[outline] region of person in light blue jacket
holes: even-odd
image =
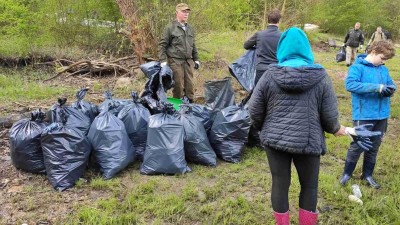
[[[345,83],[346,90],[351,92],[352,100],[352,118],[354,127],[364,124],[373,124],[369,127],[371,131],[382,131],[381,136],[371,138],[373,147],[369,151],[365,151],[364,155],[362,175],[362,179],[366,180],[369,185],[379,190],[380,186],[372,177],[376,162],[377,153],[381,144],[382,138],[387,129],[387,121],[390,115],[390,98],[394,94],[396,87],[392,79],[389,74],[388,68],[384,65],[385,61],[391,58],[395,55],[395,49],[393,45],[386,41],[379,41],[374,43],[368,48],[367,53],[358,55],[354,64],[349,68],[347,77]],[[363,151],[353,140],[348,150],[343,174],[340,180],[340,184],[345,185],[351,177],[360,156]]]

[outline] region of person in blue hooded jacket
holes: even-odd
[[[354,125],[372,124],[370,130],[375,131],[380,131],[384,134],[387,128],[387,120],[390,115],[390,98],[397,89],[390,75],[387,67],[383,65],[385,61],[391,58],[395,55],[395,48],[389,41],[379,41],[373,43],[368,49],[366,54],[358,55],[354,64],[349,69],[345,84],[347,91],[351,92],[352,100],[352,119]],[[351,143],[347,153],[343,174],[340,180],[340,184],[345,185],[351,177],[361,153],[364,152],[364,158],[362,172],[362,179],[366,180],[369,185],[379,190],[380,186],[372,177],[373,172],[375,167],[377,154],[382,140],[383,135],[371,138],[372,144],[372,148],[368,151],[364,151],[354,142]]]
[[[346,134],[346,128],[340,125],[337,100],[330,77],[322,66],[314,63],[314,58],[310,44],[304,32],[300,29],[293,27],[283,33],[278,43],[277,54],[278,64],[273,64],[268,67],[256,86],[249,102],[249,109],[251,121],[260,132],[260,138],[267,155],[268,161],[272,176],[272,183],[271,200],[276,224],[285,225],[290,223],[288,194],[291,176],[291,163],[293,162],[297,170],[301,188],[299,200],[299,225],[317,224],[318,214],[316,208],[317,203],[318,181],[320,162],[320,156],[326,154],[325,131],[338,136]]]

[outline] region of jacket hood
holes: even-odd
[[[305,33],[301,29],[293,27],[284,32],[281,36],[278,44],[277,53],[277,58],[280,66],[286,66],[295,67],[311,65],[314,63],[314,58],[310,44]]]
[[[362,64],[366,66],[372,67],[376,67],[375,65],[371,63],[366,60],[365,59],[367,55],[368,54],[359,54],[361,55],[357,55],[355,62],[355,64]]]
[[[288,92],[297,92],[297,93],[306,91],[314,86],[327,76],[325,69],[321,67],[295,67],[281,66],[278,65],[269,67],[269,73],[271,73],[271,76],[275,83],[282,89]]]

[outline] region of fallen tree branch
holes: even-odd
[[[105,73],[107,74],[112,73],[116,76],[122,74],[126,75],[127,74],[133,74],[133,70],[140,67],[136,64],[128,64],[126,63],[123,65],[117,63],[120,62],[131,59],[135,59],[135,56],[129,56],[113,60],[111,62],[91,60],[82,60],[77,62],[73,62],[73,63],[67,66],[63,66],[59,59],[54,62],[59,64],[61,68],[59,70],[56,75],[44,80],[44,82],[54,79],[65,73],[70,73],[65,77],[67,78],[72,76],[84,74],[85,76],[89,73],[90,75],[97,74],[101,74]]]

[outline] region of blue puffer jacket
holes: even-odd
[[[366,54],[362,54],[357,56],[355,63],[349,68],[348,75],[346,79],[345,84],[347,91],[351,92],[352,98],[352,120],[380,120],[389,118],[390,114],[390,97],[382,97],[379,92],[379,88],[380,84],[389,85],[395,85],[389,74],[388,69],[383,65],[375,66],[367,61],[365,60]]]

